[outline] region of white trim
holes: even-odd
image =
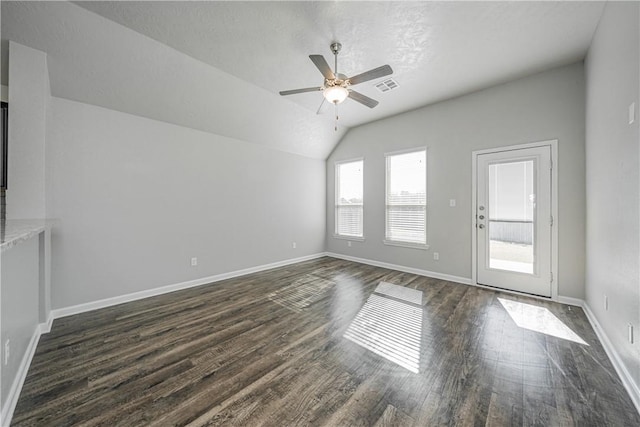
[[[497,152],[512,151],[518,150],[522,149],[535,148],[552,145],[558,143],[558,139],[550,139],[552,140],[547,140],[528,143],[518,144],[507,146],[499,146],[491,148],[473,151],[473,154],[479,155],[484,154],[489,154]]]
[[[553,222],[551,229],[552,233],[552,239],[551,243],[552,247],[552,271],[553,279],[551,289],[552,293],[551,298],[556,301],[559,297],[559,231],[559,205],[558,190],[559,192],[558,169],[559,162],[558,159],[558,139],[549,141],[551,148],[551,207]]]
[[[471,283],[477,286],[484,287],[484,286],[477,283],[477,235],[475,231],[477,206],[477,155],[531,148],[535,148],[549,146],[551,150],[551,160],[552,164],[551,177],[551,211],[554,221],[551,231],[551,251],[552,253],[551,266],[553,277],[551,284],[551,300],[555,301],[559,301],[558,291],[559,287],[558,256],[558,233],[559,227],[558,204],[558,139],[551,140],[478,150],[472,152],[472,207],[471,216],[472,252],[472,260]],[[491,290],[496,288],[485,287]]]
[[[42,324],[37,324],[35,329],[20,363],[18,370],[7,396],[6,402],[3,408],[0,417],[0,425],[5,426],[9,426],[23,386],[30,366],[36,350],[41,334]]]
[[[398,155],[402,154],[406,154],[421,151],[427,151],[428,147],[425,145],[421,145],[416,147],[399,150],[384,153],[385,158],[388,156]]]
[[[317,253],[310,255],[301,257],[248,268],[197,279],[180,283],[151,289],[104,299],[100,300],[52,310],[53,319],[69,316],[116,305],[176,291],[199,286],[245,275],[314,259],[322,257],[326,255],[325,253]]]
[[[360,236],[353,236],[345,235],[333,234],[333,238],[337,239],[355,241],[360,242],[364,242],[365,240],[365,238]]]
[[[541,300],[549,302],[550,301],[555,301],[550,297],[543,296],[532,294],[530,294],[518,291],[511,290],[504,288],[494,287],[476,283],[470,283],[471,286],[502,293],[520,296],[524,296],[529,298]]]
[[[356,162],[361,161],[364,163],[365,157],[363,156],[361,157],[351,158],[342,160],[338,160],[334,161],[334,165],[336,165],[346,163],[352,163]]]
[[[48,318],[46,322],[42,323],[39,324],[40,332],[42,334],[50,333],[54,319],[53,313],[50,313]]]
[[[413,274],[454,282],[467,285],[471,285],[471,280],[467,278],[456,276],[409,267],[378,261],[355,257],[345,255],[336,253],[329,252],[324,255],[331,257],[378,267],[390,269]]]
[[[575,298],[563,296],[558,296],[556,300],[559,303],[567,305],[576,306],[583,308],[585,303],[582,299]]]
[[[394,246],[410,248],[414,249],[427,250],[429,249],[429,245],[422,243],[414,243],[401,241],[391,240],[383,240],[383,244],[391,246]]]
[[[607,354],[638,412],[640,413],[640,387],[635,382],[621,358],[598,321],[595,315],[585,301],[582,301],[582,307],[591,325]]]

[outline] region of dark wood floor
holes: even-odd
[[[639,426],[640,418],[581,309],[330,258],[324,258],[57,320],[51,332],[40,341],[13,418],[13,425],[159,426],[182,425],[246,425],[411,426],[450,425]],[[524,328],[515,323],[518,313],[532,313],[545,323],[556,318],[581,339],[581,343]],[[397,286],[378,287],[381,280]],[[514,319],[504,307],[516,312]]]

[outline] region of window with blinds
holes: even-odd
[[[336,181],[335,221],[335,236],[363,238],[363,160],[355,160],[357,161],[337,162],[335,166]]]
[[[426,247],[426,149],[386,155],[386,224],[385,243],[419,247]]]

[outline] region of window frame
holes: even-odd
[[[364,208],[364,189],[365,185],[364,176],[365,157],[356,158],[334,161],[334,228],[333,237],[337,239],[341,239],[353,241],[359,241],[361,242],[365,241],[364,228],[364,219],[365,215]],[[362,166],[362,202],[361,206],[362,210],[362,225],[361,236],[340,234],[338,232],[338,225],[339,227],[338,216],[339,200],[339,190],[340,178],[339,176],[340,166],[344,164],[354,163],[361,162]]]
[[[0,106],[2,117],[2,128],[0,136],[0,190],[6,190],[8,187],[8,116],[8,103],[4,101],[0,102]]]
[[[388,152],[384,154],[385,162],[385,203],[384,208],[385,212],[384,229],[384,238],[383,242],[385,245],[402,247],[416,249],[425,250],[429,250],[428,237],[428,170],[428,147],[424,146],[420,146],[398,151]],[[389,159],[394,156],[408,154],[418,152],[424,152],[425,156],[425,201],[424,210],[425,214],[424,225],[425,234],[424,239],[424,243],[420,243],[398,240],[393,240],[388,238],[388,225],[389,203],[388,205],[390,180],[389,173]]]

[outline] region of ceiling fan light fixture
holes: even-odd
[[[343,102],[349,95],[349,91],[345,88],[341,86],[328,86],[323,91],[323,95],[326,100],[334,104],[339,104]]]

